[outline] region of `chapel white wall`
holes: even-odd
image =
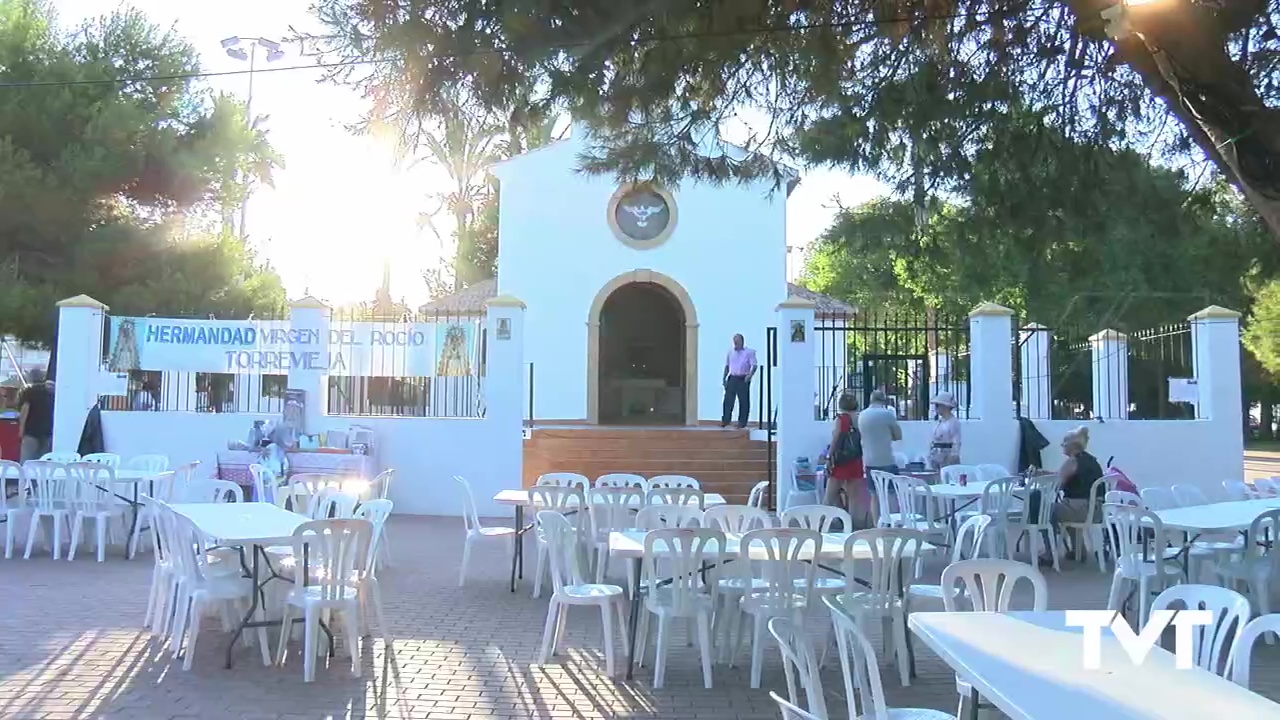
[[[588,416],[587,399],[588,315],[598,291],[618,275],[642,268],[664,274],[682,285],[695,305],[698,323],[698,418],[719,420],[723,393],[719,380],[733,333],[741,333],[765,362],[765,328],[773,324],[775,306],[786,297],[785,190],[762,183],[717,186],[688,182],[669,189],[676,201],[677,225],[669,239],[657,247],[641,251],[627,246],[614,237],[607,220],[608,204],[618,186],[610,176],[589,177],[575,170],[582,143],[572,138],[503,164],[495,171],[501,182],[498,293],[518,296],[527,303],[525,361],[534,363],[534,412],[537,419],[583,419]],[[758,404],[759,379],[752,390],[752,405]]]

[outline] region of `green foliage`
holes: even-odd
[[[1071,139],[1144,148],[1157,139],[1159,149],[1183,156],[1194,142],[1233,182],[1238,174],[1218,149],[1226,144],[1273,201],[1280,197],[1280,184],[1273,172],[1280,146],[1273,122],[1255,108],[1280,101],[1280,6],[1275,1],[1219,3],[1172,0],[1129,10],[1134,27],[1174,57],[1165,57],[1166,77],[1147,46],[1133,38],[1114,43],[1108,39],[1097,2],[1010,3],[987,0],[699,0],[647,3],[587,0],[574,2],[459,0],[443,3],[426,0],[316,0],[315,10],[326,30],[320,44],[332,61],[377,57],[385,63],[337,68],[333,77],[391,97],[425,115],[442,116],[459,98],[505,116],[514,107],[562,107],[593,127],[600,144],[582,164],[587,171],[615,173],[622,179],[673,182],[685,177],[723,181],[763,176],[784,179],[771,159],[793,156],[875,174],[909,195],[954,191],[964,185],[982,132],[993,121],[1022,103],[1045,112],[1047,122]],[[763,116],[739,152],[717,143],[717,131],[753,111]],[[1189,92],[1168,103],[1160,100],[1180,87]]]
[[[1245,344],[1266,370],[1274,376],[1280,376],[1280,280],[1272,280],[1257,293],[1244,337]]]
[[[865,306],[881,303],[923,306],[959,313],[986,299],[998,302],[1043,325],[1108,324],[1122,330],[1142,329],[1188,315],[1210,303],[1247,307],[1246,278],[1271,275],[1280,265],[1280,252],[1253,213],[1222,183],[1191,191],[1183,174],[1151,165],[1137,153],[1071,141],[1032,113],[1023,112],[993,123],[978,137],[982,148],[972,153],[966,181],[951,203],[941,204],[921,222],[913,203],[887,198],[841,212],[813,250],[805,270],[807,285]]]
[[[244,248],[220,237],[212,217],[240,202],[243,185],[229,181],[239,172],[249,172],[265,183],[280,160],[260,132],[247,127],[242,106],[227,96],[213,98],[186,79],[139,82],[103,82],[125,77],[182,75],[198,71],[195,52],[185,41],[148,23],[140,12],[122,11],[86,24],[69,36],[53,28],[49,9],[34,0],[0,0],[0,83],[55,83],[6,89],[0,95],[0,332],[43,343],[52,338],[57,300],[85,292],[108,304],[114,312],[235,314],[283,306],[283,292],[276,274],[260,267]]]

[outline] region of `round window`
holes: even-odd
[[[609,215],[610,225],[620,240],[634,247],[641,248],[655,247],[665,241],[674,227],[675,221],[674,200],[668,192],[653,185],[628,185],[616,192],[610,204]]]

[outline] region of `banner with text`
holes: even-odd
[[[106,370],[115,373],[144,370],[245,374],[287,374],[290,369],[314,369],[340,376],[416,377],[477,375],[479,360],[477,344],[480,331],[479,320],[470,317],[426,323],[354,322],[330,327],[326,338],[318,328],[293,328],[288,321],[189,320],[152,317],[111,317],[111,348]]]

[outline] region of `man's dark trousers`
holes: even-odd
[[[747,424],[750,412],[750,382],[747,376],[730,375],[727,380],[725,387],[722,418],[722,425],[729,425],[732,416],[735,400],[738,406],[738,425],[743,428]]]

